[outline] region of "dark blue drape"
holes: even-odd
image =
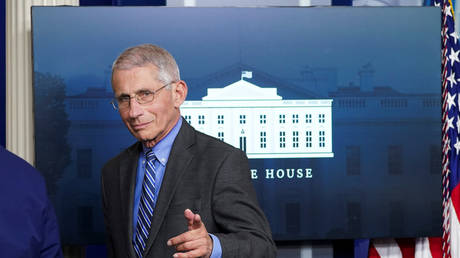
[[[336,6],[352,6],[352,4],[353,0],[332,0],[331,3],[331,5]]]

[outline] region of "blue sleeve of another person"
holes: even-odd
[[[45,258],[50,257],[62,257],[62,251],[60,243],[59,230],[57,221],[55,213],[52,205],[48,199],[45,209],[44,207],[43,226],[43,239],[40,258],[41,257]]]
[[[1,165],[0,172],[0,249],[1,257],[38,257],[42,258],[55,257],[63,257],[60,243],[58,226],[55,213],[53,207],[48,198],[44,179],[35,169],[26,162],[0,146],[0,163]]]

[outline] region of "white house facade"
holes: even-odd
[[[277,93],[277,88],[262,88],[242,79],[223,88],[209,88],[205,97],[200,101],[185,101],[181,107],[181,114],[194,128],[206,134],[213,136],[246,152],[249,159],[280,158],[329,158],[334,156],[332,149],[332,99],[283,100]]]

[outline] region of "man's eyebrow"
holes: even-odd
[[[124,97],[129,96],[131,95],[124,93],[119,94],[121,95],[117,95],[114,97]]]
[[[147,92],[153,92],[154,90],[146,88],[142,88],[138,90],[134,93],[138,94],[137,93],[145,92],[149,91]]]
[[[140,88],[142,89],[138,89],[135,93],[136,94],[143,92],[147,92],[146,91],[150,92],[154,92],[154,90],[153,89],[145,88]],[[126,93],[122,93],[119,95],[115,97],[122,97],[131,96],[130,94]]]

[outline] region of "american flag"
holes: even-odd
[[[241,78],[241,79],[246,78],[247,78],[251,79],[252,77],[252,71],[242,71]]]
[[[460,227],[458,214],[460,214],[460,206],[459,165],[460,143],[459,136],[460,124],[459,109],[460,103],[458,94],[459,90],[460,79],[459,38],[455,30],[454,24],[454,14],[452,4],[450,0],[434,0],[435,6],[439,6],[442,10],[441,21],[442,66],[441,70],[442,74],[442,168],[443,223],[442,248],[443,258],[460,257],[459,246],[459,241]]]
[[[439,258],[443,257],[441,245],[442,246],[440,237],[425,237],[419,238],[387,239],[373,239],[369,247],[368,255],[359,257],[378,258]]]

